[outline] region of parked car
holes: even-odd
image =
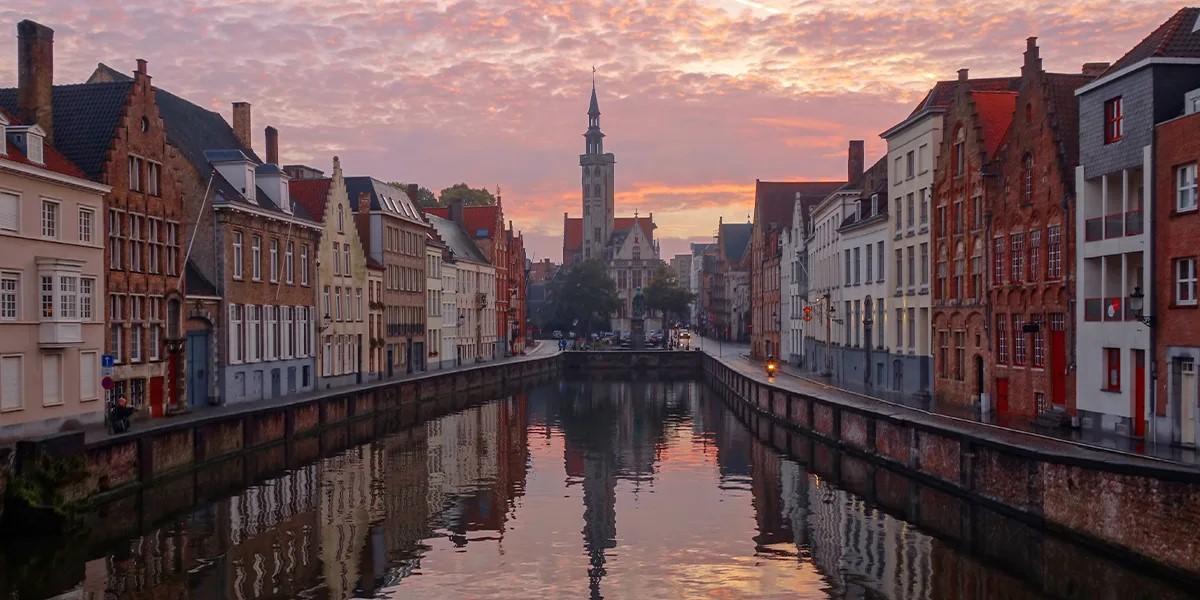
[[[561,339],[563,338],[563,334],[561,330],[554,330],[552,334],[553,339]]]

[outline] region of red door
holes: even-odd
[[[1007,378],[996,378],[996,408],[998,413],[1003,414],[1007,413],[1009,410],[1008,395],[1009,383]]]
[[[1050,346],[1049,369],[1051,384],[1051,400],[1054,405],[1061,405],[1065,403],[1066,387],[1066,372],[1065,368],[1066,362],[1065,331],[1050,331]]]
[[[1145,391],[1145,376],[1144,351],[1134,349],[1132,355],[1134,369],[1133,394],[1133,408],[1132,412],[1134,419],[1134,436],[1139,437],[1144,437],[1146,420]]]
[[[151,377],[149,380],[149,397],[150,413],[152,417],[161,417],[165,414],[164,405],[164,377]]]

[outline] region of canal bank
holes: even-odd
[[[912,477],[933,488],[945,491],[1147,566],[1200,583],[1200,542],[1193,533],[1200,528],[1200,471],[1154,459],[1095,449],[1068,442],[834,392],[798,391],[792,381],[771,380],[734,359],[704,355],[704,370],[708,382],[725,390],[736,411],[749,421],[752,414],[807,434],[852,456],[861,457]]]

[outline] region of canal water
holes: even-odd
[[[919,523],[909,523],[839,485],[861,466],[793,432],[743,423],[710,388],[695,382],[561,381],[475,405],[317,461],[145,529],[81,560],[81,568],[61,567],[56,597],[89,599],[128,598],[258,599],[263,598],[833,598],[837,599],[1078,598],[1184,598],[1190,593],[1160,578],[886,472],[874,474],[871,494],[879,498],[906,497]],[[50,583],[21,579],[42,569],[0,573],[6,597],[33,598]]]

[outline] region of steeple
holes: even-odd
[[[593,80],[588,115],[588,128],[585,134],[586,144],[586,154],[603,154],[603,139],[604,135],[600,129],[600,114],[595,84],[595,74],[596,70],[593,66]]]

